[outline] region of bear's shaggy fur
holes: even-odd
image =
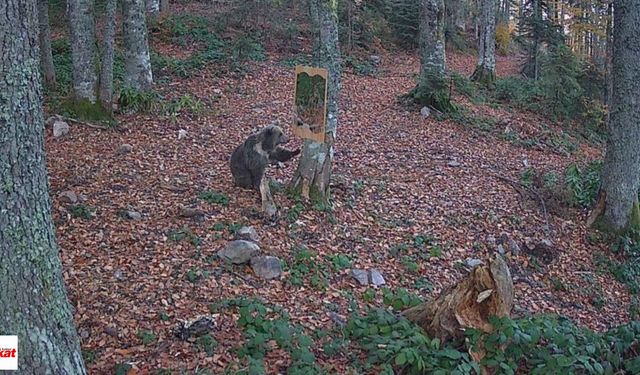
[[[286,143],[290,140],[278,125],[270,125],[251,135],[240,145],[233,152],[230,159],[230,167],[234,180],[235,185],[243,188],[259,190],[260,182],[269,163],[284,162],[289,160],[300,153],[299,149],[292,151],[279,146]]]

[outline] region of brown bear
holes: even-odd
[[[289,160],[300,153],[300,149],[292,150],[287,150],[279,145],[286,144],[289,140],[280,127],[276,125],[270,125],[251,135],[240,145],[233,152],[230,159],[230,167],[234,180],[235,185],[243,188],[259,190],[260,182],[269,163],[285,162]]]

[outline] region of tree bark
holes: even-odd
[[[0,44],[4,50],[0,57],[0,144],[0,242],[0,302],[0,335],[18,335],[19,371],[25,374],[86,374],[70,305],[65,291],[61,264],[53,226],[43,143],[42,89],[40,85],[38,35],[38,12],[36,0],[2,0],[0,4]]]
[[[146,7],[147,15],[148,13],[151,17],[155,17],[159,14],[161,6],[160,1],[160,0],[146,0]]]
[[[44,74],[45,82],[46,86],[50,88],[54,88],[56,84],[56,78],[51,47],[51,37],[48,8],[48,1],[44,0],[38,0],[39,37],[40,55],[41,67]]]
[[[636,26],[640,24],[640,0],[619,0],[614,3],[613,74],[613,89],[608,140],[606,154],[602,174],[602,182],[600,200],[604,202],[602,216],[604,226],[616,232],[621,232],[631,227],[640,228],[640,209],[638,203],[638,191],[640,187],[640,37]]]
[[[305,140],[299,164],[292,183],[294,189],[300,190],[302,196],[306,199],[311,199],[323,202],[328,201],[330,194],[329,186],[334,155],[334,145],[338,120],[338,96],[340,88],[341,65],[338,38],[337,0],[310,0],[310,7],[311,18],[317,39],[314,44],[314,59],[317,66],[328,69],[327,116],[325,131],[325,143],[320,143],[309,140]]]
[[[492,83],[495,79],[495,71],[496,67],[495,54],[495,43],[496,25],[495,21],[496,9],[496,0],[481,0],[480,19],[481,28],[479,42],[479,56],[478,63],[471,77],[471,80],[485,84]]]
[[[162,13],[166,13],[169,9],[169,0],[160,0],[160,12]]]
[[[486,265],[478,266],[471,270],[468,276],[457,284],[446,289],[435,300],[429,301],[404,311],[403,315],[409,320],[415,323],[425,330],[430,337],[440,339],[442,343],[451,342],[460,342],[464,337],[464,328],[475,328],[489,333],[494,329],[489,321],[490,316],[509,317],[513,304],[514,295],[512,279],[508,268],[504,260],[498,255]]]
[[[139,91],[150,91],[152,84],[152,75],[148,42],[148,33],[145,18],[145,7],[144,0],[123,0],[123,32],[124,36],[125,80],[125,84],[130,87]]]
[[[96,39],[95,35],[94,0],[68,0],[70,32],[72,53],[73,71],[73,92],[77,101],[86,100],[92,103],[96,103],[96,91],[97,77],[95,69],[96,65],[95,48]]]
[[[100,79],[99,96],[102,107],[108,112],[111,113],[112,109],[113,87],[113,74],[114,52],[114,44],[116,21],[116,11],[117,5],[116,0],[106,0],[105,21],[105,27],[103,44],[102,61],[100,75]]]

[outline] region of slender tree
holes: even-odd
[[[0,267],[0,334],[17,335],[19,340],[19,370],[25,374],[86,374],[70,305],[65,291],[61,264],[52,220],[43,142],[42,92],[39,69],[38,26],[37,0],[2,0],[0,4],[0,38],[2,49],[0,56],[0,129],[0,175],[2,179],[0,186]]]
[[[99,96],[101,104],[106,111],[111,112],[112,99],[113,95],[113,73],[114,51],[114,44],[116,21],[116,12],[117,4],[116,0],[106,0],[105,21],[105,25],[103,45],[102,60],[100,76]]]
[[[420,60],[420,74],[418,84],[407,96],[417,104],[429,106],[447,112],[453,109],[450,99],[445,70],[446,64],[444,28],[445,9],[443,0],[420,0],[419,46]]]
[[[480,19],[479,57],[477,66],[471,77],[471,80],[487,84],[495,81],[495,71],[496,67],[495,52],[496,16],[496,0],[481,0]]]
[[[48,4],[48,0],[38,0],[39,37],[39,41],[41,62],[41,67],[44,74],[45,82],[46,86],[51,88],[55,87],[56,79],[51,47],[51,36],[49,20]]]
[[[305,140],[298,167],[293,180],[293,186],[301,191],[302,196],[307,199],[311,198],[321,201],[327,201],[329,197],[329,185],[334,154],[335,135],[338,124],[338,96],[340,88],[341,65],[338,38],[338,29],[337,0],[310,0],[310,13],[315,35],[314,42],[314,60],[316,65],[328,69],[329,73],[327,100],[327,121],[325,133],[325,143],[318,143],[314,141]]]
[[[134,89],[141,91],[147,91],[151,90],[152,82],[152,74],[148,42],[148,33],[145,18],[145,5],[144,0],[123,0],[123,23],[124,45],[125,68],[126,72],[125,79],[125,84]]]
[[[94,0],[68,0],[71,44],[73,69],[73,90],[75,99],[79,101],[86,100],[92,103],[96,103],[96,87],[97,83],[95,43],[96,43],[95,33]]]
[[[614,6],[613,77],[613,90],[608,140],[602,175],[602,183],[599,201],[590,219],[590,224],[601,214],[605,226],[617,231],[622,231],[631,227],[640,229],[640,210],[638,200],[638,192],[640,188],[640,37],[637,30],[640,23],[640,0],[615,0]]]

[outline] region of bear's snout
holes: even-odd
[[[289,138],[289,137],[283,134],[280,138],[280,144],[284,144],[288,143],[290,139]]]

